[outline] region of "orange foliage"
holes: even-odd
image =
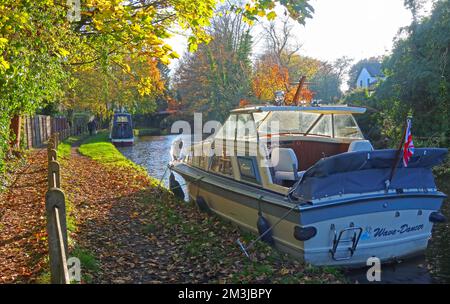
[[[289,80],[288,70],[274,63],[269,60],[263,60],[258,62],[256,66],[255,73],[252,80],[252,87],[254,95],[260,100],[269,101],[273,101],[275,96],[275,92],[281,90],[286,91],[286,84],[289,84],[288,78]]]
[[[311,103],[314,97],[314,92],[309,89],[305,84],[301,90],[300,95],[300,97],[298,103]],[[297,86],[292,86],[286,96],[286,102],[284,102],[288,105],[292,105],[295,94],[297,90]]]
[[[286,104],[292,104],[295,93],[297,89],[297,85],[289,86],[290,82],[288,69],[279,65],[268,57],[259,60],[256,64],[255,71],[252,81],[252,88],[254,94],[259,100],[273,102],[274,100],[276,91],[286,91]],[[303,102],[310,103],[313,99],[314,95],[315,94],[304,85],[300,94],[299,103]]]
[[[181,106],[177,101],[177,100],[169,96],[167,96],[167,102],[168,106],[167,110],[170,111],[176,111],[180,110]]]
[[[249,105],[251,103],[246,99],[241,99],[239,103],[239,107],[245,107]]]

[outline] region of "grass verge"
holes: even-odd
[[[81,135],[79,136],[71,136],[66,139],[60,143],[59,144],[57,149],[58,157],[61,158],[67,158],[70,156],[71,152],[72,145],[77,142],[81,140],[85,135]]]
[[[135,129],[133,130],[134,136],[157,136],[162,134],[160,129],[155,128],[143,128],[139,129]]]
[[[88,157],[98,162],[106,165],[113,166],[128,168],[132,168],[141,171],[145,171],[142,167],[137,165],[128,159],[120,153],[113,144],[109,142],[108,135],[107,131],[102,131],[94,136],[90,137],[84,141],[79,148],[79,152],[83,155]]]
[[[80,260],[81,272],[81,283],[92,283],[93,274],[99,271],[100,267],[99,262],[95,256],[92,252],[79,246],[75,246],[71,252],[71,257],[75,257]]]
[[[81,282],[88,283],[92,282],[92,273],[97,272],[99,268],[97,259],[95,257],[92,253],[76,244],[73,235],[78,231],[77,222],[75,215],[76,210],[68,195],[66,198],[66,221],[68,233],[68,238],[69,248],[71,248],[69,257],[76,257],[80,260],[83,270],[81,273]],[[70,158],[72,146],[87,136],[85,135],[78,136],[72,136],[67,138],[58,145],[57,151],[59,160],[63,165]],[[51,276],[49,271],[43,271],[38,279],[36,283],[47,284],[51,283]]]
[[[170,267],[178,267],[188,273],[189,279],[178,277],[176,282],[241,283],[325,283],[345,281],[338,270],[331,268],[319,268],[306,265],[286,255],[263,243],[256,243],[253,260],[246,259],[235,242],[238,237],[242,237],[247,245],[256,235],[240,232],[232,225],[217,217],[199,213],[195,208],[177,199],[169,192],[165,190],[156,193],[153,184],[133,194],[132,199],[140,206],[138,216],[141,223],[140,227],[142,234],[150,240],[160,239],[165,240],[162,252],[168,256]],[[146,171],[126,158],[110,143],[106,132],[102,132],[83,142],[79,149],[80,153],[94,160],[107,166],[120,167],[121,171],[125,170],[134,171],[136,176],[144,174],[151,180]],[[134,182],[129,180],[124,180],[125,184]]]

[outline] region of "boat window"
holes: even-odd
[[[199,167],[203,169],[206,167],[207,167],[208,158],[203,156],[198,157],[200,158],[199,161]]]
[[[351,114],[324,114],[301,111],[275,111],[271,112],[264,112],[252,113],[257,127],[257,131],[263,136],[268,134],[275,135],[284,135],[295,134],[332,137],[341,138],[364,138],[358,127],[356,122]],[[333,122],[332,115],[334,115],[334,131],[333,128]]]
[[[125,116],[121,115],[123,116],[116,116],[116,119],[117,123],[128,123],[128,118],[129,117]]]
[[[192,159],[192,165],[196,167],[200,167],[200,157],[198,156],[193,156]]]
[[[217,132],[217,134],[216,138],[221,139],[230,139],[234,140],[235,139],[236,127],[237,119],[237,115],[234,114],[229,116],[229,117],[225,122],[221,129]]]
[[[259,125],[267,116],[268,114],[269,116],[269,112],[256,112],[254,113],[253,114],[253,118],[255,122],[256,126],[260,126]]]
[[[335,114],[334,119],[335,137],[340,138],[363,138],[363,136],[360,131],[352,115],[344,114]]]
[[[311,135],[327,136],[332,137],[332,122],[331,115],[323,115],[319,122],[316,125],[309,133]]]
[[[251,138],[256,138],[256,127],[251,114],[240,114],[238,115],[237,126],[237,135],[236,139],[239,140],[247,140]]]
[[[284,134],[288,133],[297,134],[305,134],[318,118],[321,115],[316,113],[311,113],[299,111],[280,111],[278,112],[271,112],[269,116],[262,121],[258,129],[261,134]]]
[[[210,170],[217,173],[229,176],[233,176],[231,159],[230,157],[213,155],[212,157]]]
[[[238,157],[238,162],[240,174],[242,179],[253,183],[259,183],[258,180],[257,176],[255,163],[253,159],[248,157]]]

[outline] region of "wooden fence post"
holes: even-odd
[[[48,149],[48,164],[49,164],[53,161],[57,161],[57,151],[54,149]],[[50,168],[49,169],[50,171]]]
[[[54,284],[68,283],[66,273],[67,275],[67,262],[60,257],[65,257],[65,253],[68,252],[67,235],[66,213],[65,204],[65,196],[62,190],[55,188],[51,188],[46,195],[46,207],[47,227],[49,250],[49,256],[51,275],[51,282]],[[58,229],[62,234],[63,244],[60,245]],[[59,228],[57,224],[58,224],[55,214],[59,215]],[[58,212],[54,212],[57,207]],[[64,251],[60,250],[64,247]]]
[[[47,147],[49,148],[47,149],[55,149],[56,147],[55,142],[53,137],[51,137],[52,138],[49,138]]]
[[[49,189],[54,188],[60,188],[60,164],[56,161],[50,161],[48,165],[48,187]],[[53,151],[57,152],[54,150],[53,150]]]
[[[52,137],[55,145],[55,148],[56,150],[59,144],[60,139],[59,138],[59,133],[57,132],[55,132]]]

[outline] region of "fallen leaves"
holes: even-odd
[[[155,189],[155,181],[130,167],[124,168],[104,165],[76,153],[62,163],[62,187],[71,203],[71,214],[76,220],[76,230],[70,234],[73,243],[69,257],[81,248],[86,262],[81,262],[83,282],[91,283],[243,283],[247,282],[262,283],[273,283],[338,282],[340,278],[328,273],[311,269],[264,244],[258,243],[252,254],[252,261],[246,259],[234,241],[239,238],[249,242],[255,236],[244,234],[233,226],[217,218],[200,213],[193,206],[178,200],[165,189]],[[35,184],[21,190],[15,189],[18,198],[10,198],[0,206],[8,210],[2,217],[0,243],[10,240],[10,245],[0,247],[0,281],[5,282],[32,281],[46,264],[47,244],[45,230],[44,201],[45,185]],[[38,170],[45,162],[45,155],[32,155],[33,170]],[[45,170],[32,177],[38,180]],[[93,267],[83,267],[89,262]],[[15,235],[21,236],[16,240]]]
[[[47,155],[45,150],[35,150],[30,152],[25,162],[14,172],[11,184],[0,196],[0,283],[27,282],[34,282],[43,268],[47,263],[46,259],[47,251],[47,239],[45,214],[46,168]]]

